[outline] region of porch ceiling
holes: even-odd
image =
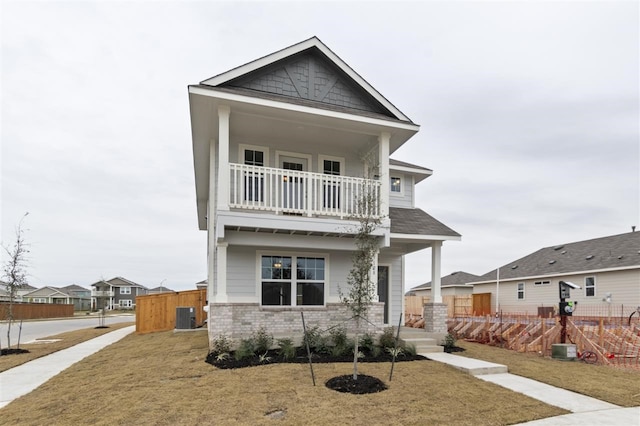
[[[353,238],[353,234],[350,234],[342,232],[334,232],[320,231],[298,230],[274,228],[255,227],[245,226],[225,226],[225,230],[230,231],[234,231],[254,233],[289,235],[316,236],[322,237],[347,238]]]

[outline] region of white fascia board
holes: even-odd
[[[390,234],[392,241],[393,239],[402,240],[415,240],[416,242],[421,241],[461,241],[461,236],[453,236],[431,235],[407,234],[392,233]]]
[[[613,272],[640,269],[640,265],[611,268],[607,268],[591,270],[575,271],[551,274],[527,276],[511,278],[500,278],[500,283],[507,282],[511,282],[537,279],[552,278],[563,277],[577,275],[586,275],[598,273]],[[496,284],[496,279],[491,280],[474,282],[469,282],[468,285],[487,284]]]
[[[315,46],[332,61],[337,66],[379,102],[395,115],[399,119],[408,121],[412,121],[392,104],[365,80],[325,45],[315,36],[314,37],[289,47],[276,52],[203,81],[200,83],[206,85],[217,86],[263,67],[301,52]]]
[[[189,93],[192,94],[211,97],[232,102],[237,102],[272,108],[309,114],[357,122],[409,131],[416,133],[420,130],[420,126],[412,123],[391,121],[356,115],[335,111],[321,109],[266,99],[258,98],[215,90],[215,88],[205,88],[193,86],[189,86]]]
[[[391,164],[389,166],[390,170],[394,170],[403,172],[416,175],[421,175],[430,176],[434,173],[433,172],[432,170],[427,170],[416,168],[412,168],[404,166],[395,166]]]

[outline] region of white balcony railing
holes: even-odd
[[[104,291],[92,290],[91,292],[91,296],[94,297],[114,297],[114,291]]]
[[[236,208],[269,211],[276,213],[292,213],[310,216],[333,216],[341,218],[349,218],[369,214],[375,217],[380,217],[379,199],[380,195],[380,182],[376,180],[265,167],[230,163],[230,180],[229,207]]]

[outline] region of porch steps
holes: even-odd
[[[414,345],[418,354],[429,353],[443,352],[443,346],[438,345],[436,339],[426,337],[424,329],[419,329],[407,327],[401,327],[399,338],[406,344]]]

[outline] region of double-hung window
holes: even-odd
[[[262,305],[267,306],[324,306],[325,281],[325,258],[312,256],[285,256],[263,255],[261,259],[261,275]]]
[[[398,194],[402,193],[402,181],[400,177],[391,177],[390,186],[390,191],[393,193],[398,193]]]
[[[517,286],[517,299],[520,300],[524,300],[525,298],[525,283],[518,283]]]
[[[596,293],[596,286],[595,277],[591,276],[585,278],[585,296],[588,297],[594,297]]]
[[[126,294],[131,294],[131,287],[120,287],[120,289],[119,293],[123,295]]]

